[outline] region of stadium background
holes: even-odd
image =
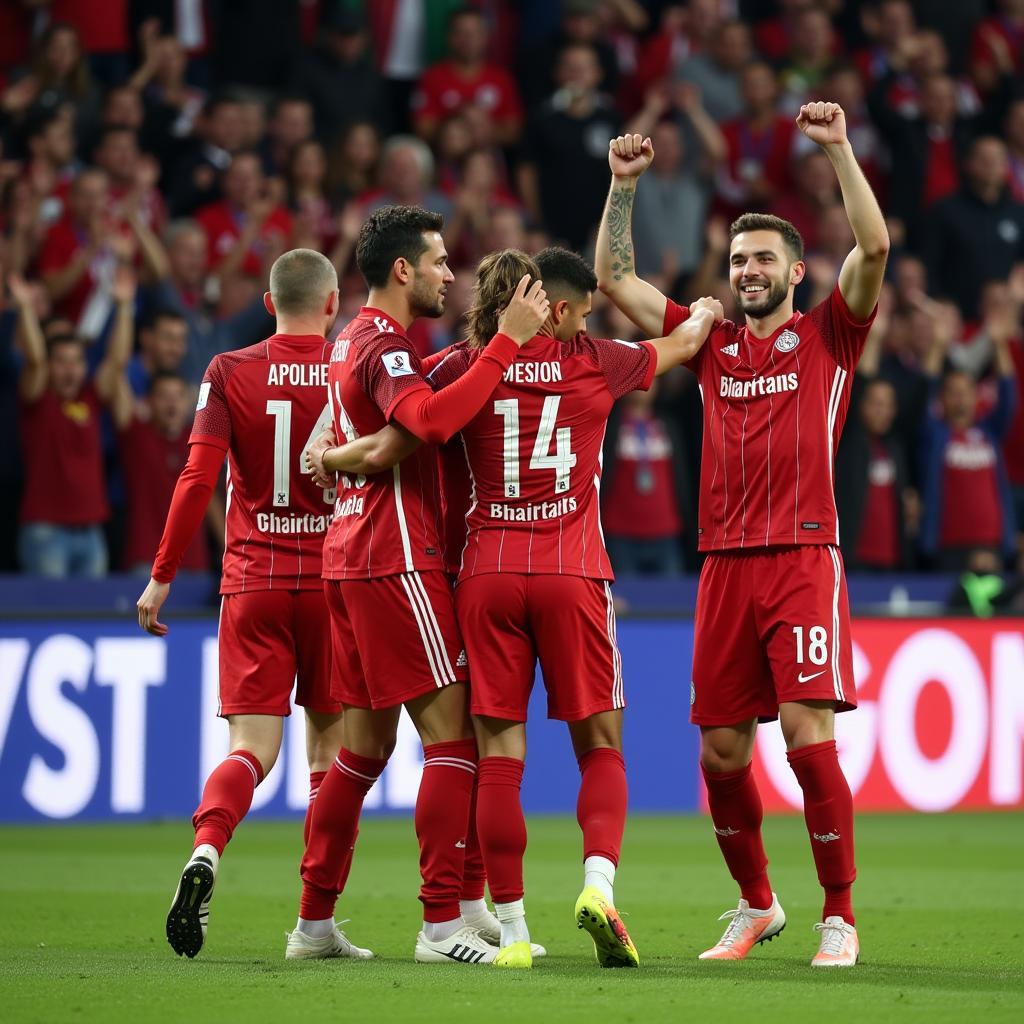
[[[883,439],[900,467],[897,538],[882,558],[861,544],[871,459],[850,449],[839,467],[845,555],[850,566],[860,710],[838,721],[841,756],[861,811],[1019,810],[1024,803],[1024,637],[1021,630],[1024,511],[1024,415],[1019,398],[1024,356],[1024,4],[1015,0],[776,0],[536,0],[472,2],[455,46],[470,64],[482,33],[485,56],[474,101],[464,105],[442,61],[455,0],[192,0],[3,0],[0,12],[0,414],[8,440],[0,457],[0,822],[185,820],[227,737],[214,715],[217,502],[194,563],[172,588],[166,642],[139,634],[132,609],[159,533],[169,489],[185,455],[191,400],[154,407],[155,383],[177,374],[193,390],[211,354],[270,334],[259,300],[270,263],[283,248],[306,244],[328,253],[341,271],[344,318],[357,310],[364,289],[350,258],[364,212],[385,201],[417,202],[445,213],[457,282],[444,319],[419,323],[414,341],[428,352],[456,338],[476,258],[494,248],[566,242],[588,254],[607,183],[606,138],[626,127],[654,134],[659,160],[639,188],[663,205],[638,206],[633,228],[640,272],[677,298],[710,291],[732,306],[724,274],[724,226],[740,208],[768,208],[794,219],[808,239],[808,280],[797,296],[802,309],[830,288],[851,240],[831,173],[792,136],[791,117],[805,98],[837,98],[845,106],[854,144],[888,213],[894,249],[862,385],[877,377],[892,383],[895,406]],[[616,588],[630,709],[626,740],[634,810],[661,813],[700,810],[695,731],[686,723],[695,572],[694,501],[700,421],[693,379],[681,370],[663,385],[652,408],[629,409],[668,445],[668,469],[652,488],[606,488],[606,516],[661,523],[657,536],[609,532],[616,563],[628,567]],[[41,509],[21,506],[31,473],[51,473],[53,454],[35,445],[16,396],[26,322],[35,317],[47,337],[82,337],[91,371],[104,359],[115,320],[117,265],[128,273],[134,328],[127,378],[136,400],[129,431],[101,422],[103,457],[85,486],[105,497],[86,574],[52,576],[19,545],[25,524],[78,501],[53,480]],[[1018,411],[990,442],[994,467],[985,492],[951,486],[930,461],[922,425],[942,423],[926,371],[936,353],[938,366],[964,370],[976,384],[979,416],[1016,394]],[[572,812],[577,774],[563,736],[535,707],[524,796],[530,812]],[[307,781],[296,715],[277,768],[257,792],[254,815],[275,818],[304,811]],[[420,763],[408,731],[367,809],[404,815],[413,799]],[[798,805],[774,729],[764,729],[756,757],[767,808],[784,812]],[[634,473],[625,404],[609,429],[608,478]],[[635,330],[595,295],[591,334],[633,338]],[[157,424],[167,457],[138,469],[140,424]],[[1001,388],[993,352],[1005,344],[1019,373]],[[13,865],[22,836],[63,836],[8,828]],[[849,420],[865,451],[870,440],[854,405]],[[942,538],[941,515],[957,519],[960,539]]]

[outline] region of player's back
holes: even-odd
[[[315,335],[276,335],[255,345],[214,357],[203,379],[191,440],[219,445],[228,451],[226,538],[221,592],[226,594],[269,589],[319,589],[324,536],[332,518],[335,494],[316,487],[304,468],[304,454],[309,445],[330,423],[326,390],[330,343]]]
[[[600,527],[599,495],[602,446],[609,412],[615,400],[627,391],[650,386],[655,360],[650,346],[578,336],[567,342],[539,335],[522,348],[482,411],[462,431],[473,488],[472,504],[467,514],[467,539],[461,562],[460,578],[491,572],[556,573],[612,580],[613,576]],[[443,383],[447,367],[442,363],[432,378]],[[456,357],[466,364],[475,357],[475,350]]]
[[[368,476],[340,476],[334,520],[324,547],[324,577],[328,579],[363,579],[415,571],[442,568],[439,484],[436,451],[425,444],[388,471]],[[429,389],[420,372],[420,361],[402,327],[381,311],[366,306],[340,333],[332,350],[328,375],[331,412],[337,437],[349,440],[376,432],[388,423],[395,405],[413,388]]]

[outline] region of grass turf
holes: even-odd
[[[580,880],[577,826],[568,818],[533,818],[527,864],[527,906],[533,936],[550,950],[531,972],[503,972],[487,967],[414,965],[410,958],[418,922],[416,848],[410,820],[364,821],[349,890],[338,910],[353,940],[376,949],[377,961],[285,962],[284,933],[295,921],[300,830],[298,823],[244,823],[223,861],[206,948],[194,962],[175,957],[163,938],[164,918],[191,836],[185,824],[12,827],[0,828],[0,1020],[5,1022],[288,1021],[292,1020],[525,1022],[734,1020],[781,1021],[1008,1021],[1024,1020],[1022,945],[1024,818],[1018,814],[933,816],[863,816],[858,819],[859,881],[855,890],[863,957],[860,967],[839,973],[811,971],[820,901],[803,824],[798,817],[772,818],[765,826],[773,883],[783,899],[789,921],[786,933],[741,963],[699,963],[694,957],[721,933],[716,917],[736,900],[706,819],[637,817],[630,820],[617,896],[643,960],[640,971],[602,971],[595,966],[590,941],[571,921]]]

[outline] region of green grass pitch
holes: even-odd
[[[300,831],[298,823],[244,823],[223,860],[206,947],[194,962],[175,957],[163,938],[164,916],[192,835],[187,824],[17,827],[0,828],[0,1020],[52,1022],[355,1022],[512,1021],[527,1024],[585,1021],[862,1021],[995,1022],[1024,1020],[1024,816],[1007,815],[863,816],[858,819],[859,881],[855,889],[863,962],[854,970],[835,973],[811,971],[820,901],[804,827],[799,817],[771,818],[765,828],[773,881],[789,914],[786,932],[742,963],[698,963],[695,955],[719,936],[718,915],[736,900],[706,819],[635,817],[629,823],[616,895],[643,958],[640,971],[601,971],[594,962],[590,940],[572,924],[572,910],[581,882],[578,829],[570,818],[534,818],[527,858],[527,907],[533,936],[550,950],[531,972],[504,972],[488,967],[414,965],[410,960],[418,921],[416,847],[409,819],[369,820],[363,824],[349,890],[338,909],[352,938],[376,950],[377,961],[284,962],[284,936],[296,917]]]

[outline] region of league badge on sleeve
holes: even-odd
[[[389,375],[394,378],[411,374],[415,372],[411,364],[410,356],[408,352],[397,351],[387,353],[381,356],[382,361],[385,368]]]
[[[793,350],[799,343],[799,336],[791,330],[786,329],[782,332],[777,339],[774,347],[779,351],[785,353]]]

